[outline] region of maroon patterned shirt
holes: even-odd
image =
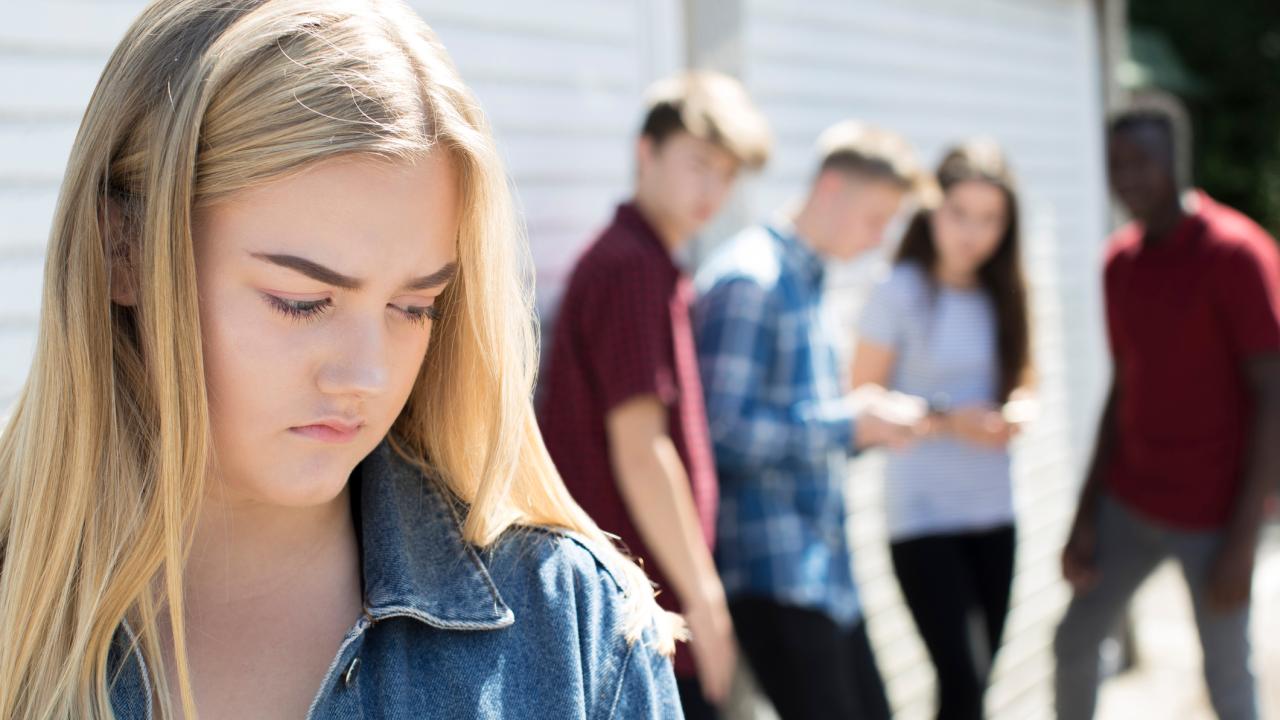
[[[659,603],[668,610],[680,611],[674,593],[631,520],[612,471],[605,422],[606,414],[629,399],[645,395],[656,396],[668,410],[668,431],[687,472],[702,532],[709,548],[713,545],[718,492],[690,318],[693,291],[691,281],[676,265],[651,226],[631,203],[620,206],[613,220],[578,260],[560,305],[539,403],[539,422],[548,450],[572,494],[603,530],[618,535],[660,588]],[[696,674],[689,652],[683,645],[676,654],[676,673],[683,678]]]

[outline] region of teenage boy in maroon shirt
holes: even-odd
[[[1056,701],[1059,720],[1092,718],[1097,690],[1099,645],[1139,585],[1165,557],[1176,557],[1188,583],[1204,654],[1204,672],[1214,709],[1222,720],[1254,720],[1258,713],[1248,638],[1250,584],[1265,498],[1280,474],[1280,262],[1273,239],[1253,222],[1201,192],[1183,192],[1178,182],[1177,131],[1172,116],[1146,109],[1119,116],[1109,128],[1109,172],[1114,193],[1135,220],[1115,233],[1108,254],[1105,278],[1107,318],[1114,361],[1114,381],[1100,427],[1095,455],[1062,560],[1064,575],[1074,588],[1074,597],[1056,635]]]
[[[691,634],[690,646],[680,645],[674,664],[687,717],[713,717],[728,693],[737,653],[723,589],[712,558],[718,491],[689,316],[693,293],[689,279],[673,258],[716,213],[727,198],[741,167],[756,169],[765,163],[771,142],[767,125],[738,82],[719,73],[693,72],[661,81],[650,90],[649,104],[635,149],[636,181],[633,199],[619,206],[614,217],[577,262],[560,305],[539,403],[539,421],[549,452],[575,498],[605,531],[616,534],[660,587],[659,603],[669,610],[684,613]]]

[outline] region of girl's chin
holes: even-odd
[[[300,455],[296,453],[283,454],[275,463],[268,463],[257,473],[250,487],[243,488],[245,494],[254,496],[264,504],[295,508],[323,505],[335,500],[345,488],[354,469],[367,453],[350,445],[337,447],[329,445],[316,447]]]
[[[267,482],[254,488],[253,494],[263,503],[284,508],[302,508],[326,505],[336,500],[346,488],[350,475],[350,469],[346,472],[326,471],[322,474],[293,476],[293,482],[288,481],[283,477],[272,478]]]

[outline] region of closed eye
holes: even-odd
[[[404,307],[392,306],[403,316],[410,321],[424,326],[428,320],[433,321],[440,319],[439,309],[434,306],[408,306]]]
[[[333,306],[333,301],[330,297],[314,300],[295,300],[284,298],[267,293],[261,293],[273,309],[291,319],[302,321],[312,321],[317,319]],[[424,325],[429,321],[434,321],[440,319],[440,312],[437,307],[416,305],[402,306],[391,304],[390,307],[403,318],[419,325]]]
[[[317,319],[332,306],[332,299],[328,298],[304,301],[287,299],[263,292],[263,296],[273,308],[285,316],[295,320],[308,321]]]

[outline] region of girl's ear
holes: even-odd
[[[104,252],[108,265],[110,299],[114,304],[127,307],[135,306],[137,302],[137,244],[130,225],[126,221],[124,208],[119,200],[108,197],[102,201],[99,220]]]

